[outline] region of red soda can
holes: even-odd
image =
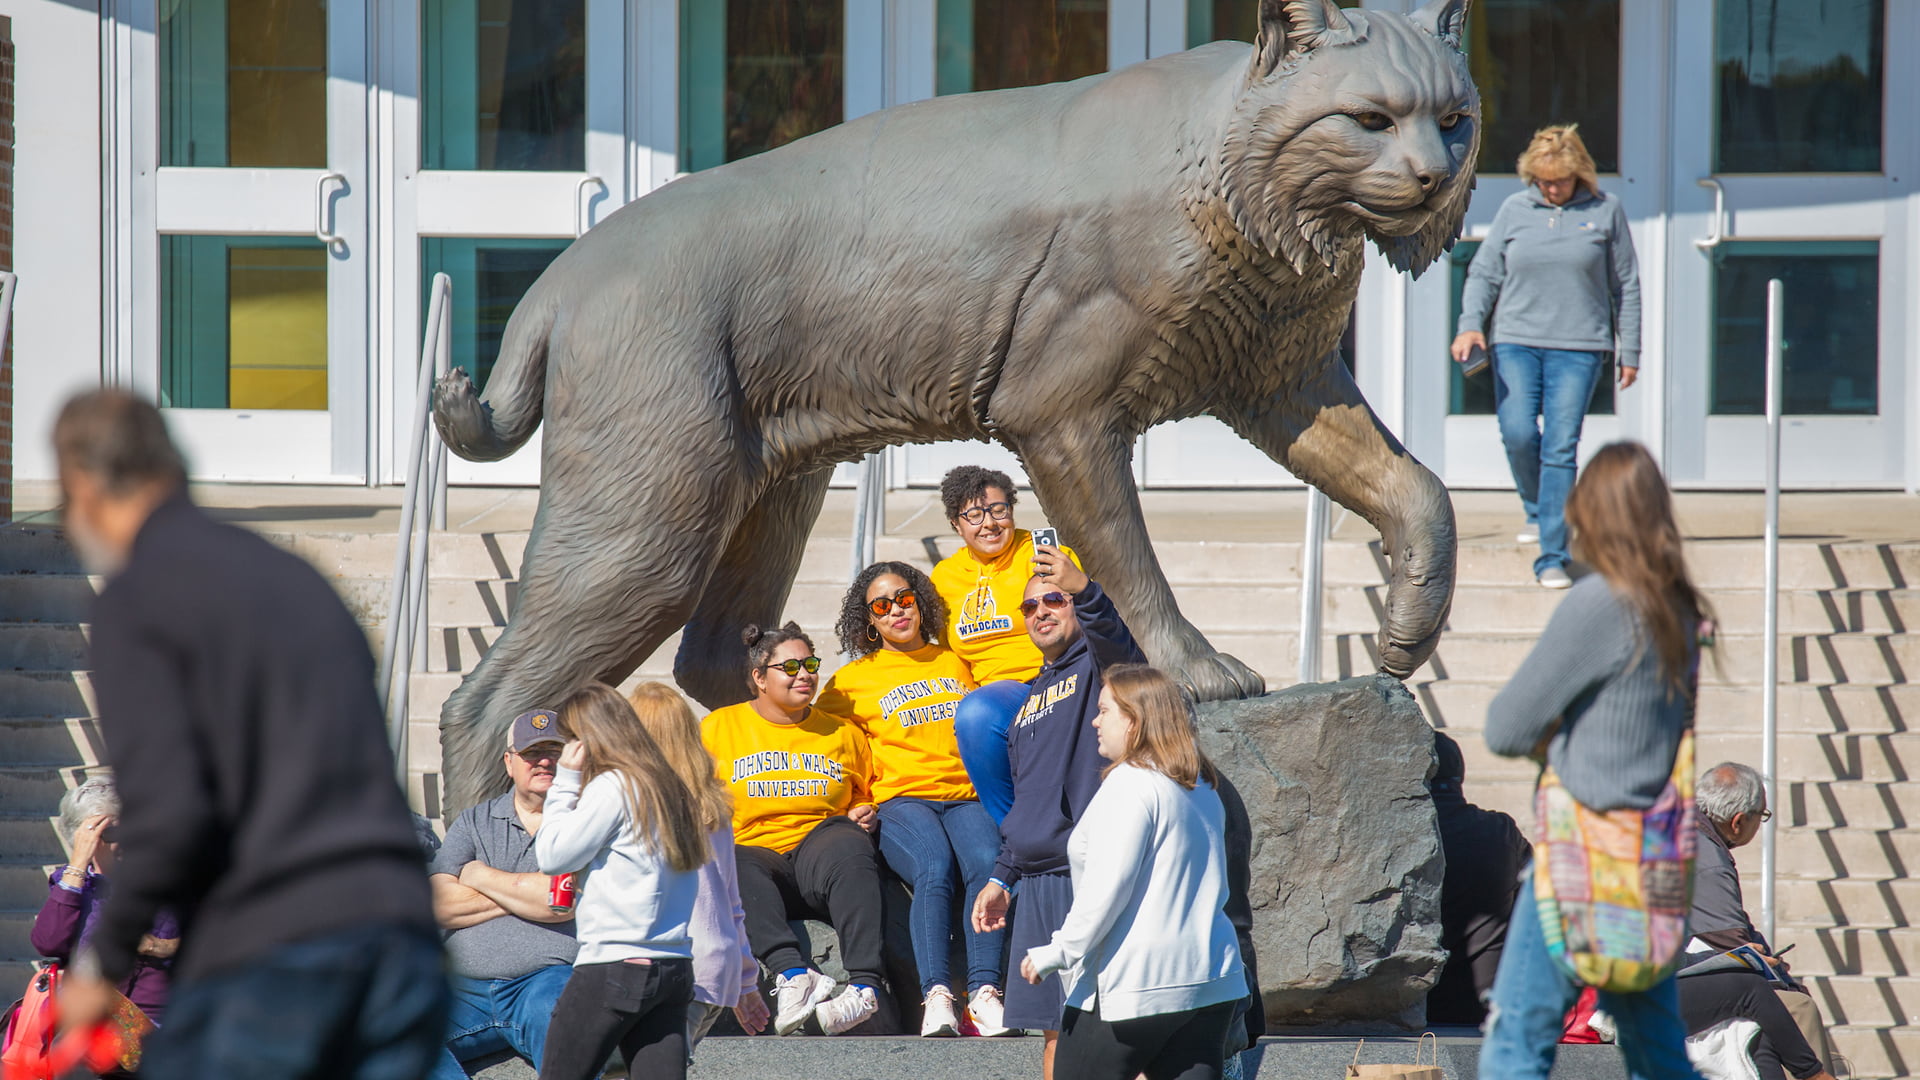
[[[550,910],[556,913],[563,913],[573,910],[577,901],[577,895],[575,889],[575,873],[552,876],[550,880],[549,899]]]

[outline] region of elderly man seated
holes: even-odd
[[[520,715],[511,726],[503,763],[513,787],[508,793],[469,809],[454,822],[430,866],[435,914],[446,934],[445,944],[454,987],[447,1045],[432,1073],[432,1080],[463,1080],[468,1075],[462,1063],[510,1051],[539,1066],[554,1005],[568,982],[577,951],[572,910],[557,913],[550,908],[550,877],[538,871],[533,849],[563,743],[555,712],[540,709]]]
[[[1705,959],[1742,946],[1751,946],[1783,975],[1789,969],[1752,923],[1744,907],[1742,889],[1732,850],[1751,842],[1770,815],[1762,776],[1749,766],[1728,762],[1713,766],[1701,775],[1695,788],[1698,836],[1688,963],[1680,983],[1682,1010],[1693,1030],[1718,1017],[1739,1016],[1760,1022],[1762,1033],[1754,1055],[1763,1077],[1788,1072],[1799,1078],[1825,1075],[1828,1058],[1826,1036],[1817,1006],[1804,988],[1769,985],[1760,976],[1742,971],[1699,974],[1709,966],[1692,967]],[[1792,1026],[1783,1023],[1782,1011],[1791,1018]]]

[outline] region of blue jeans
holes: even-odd
[[[1564,508],[1576,476],[1578,443],[1587,409],[1604,367],[1604,353],[1502,344],[1494,345],[1495,404],[1499,428],[1514,480],[1529,522],[1538,524],[1540,553],[1533,566],[1536,575],[1551,567],[1564,567],[1570,562]]]
[[[438,935],[428,929],[381,924],[338,931],[279,947],[240,966],[178,984],[169,1003],[167,1023],[148,1040],[140,1070],[143,1080],[414,1080],[427,1075],[443,1045],[449,995]]]
[[[1013,802],[1013,786],[1007,748],[1007,736],[1013,721],[1027,700],[1031,689],[1028,683],[1015,680],[997,680],[968,693],[957,706],[954,720],[955,734],[961,758],[981,802],[996,825],[1003,821]]]
[[[1548,953],[1538,916],[1531,872],[1523,880],[1515,905],[1493,992],[1487,1034],[1478,1062],[1481,1080],[1548,1080],[1567,1013],[1583,989]],[[1676,980],[1671,976],[1648,991],[1635,994],[1600,993],[1597,1007],[1617,1021],[1619,1045],[1634,1080],[1700,1080],[1683,1048],[1687,1031],[1679,1009]]]
[[[969,801],[937,802],[898,796],[879,804],[878,848],[886,863],[911,886],[910,934],[923,996],[935,985],[951,986],[950,951],[955,929],[953,904],[956,881],[964,884],[963,920],[970,992],[986,985],[1001,986],[1004,930],[981,934],[971,930],[970,916],[977,894],[990,878],[1000,847],[1000,829],[980,803]]]
[[[452,1001],[445,1045],[431,1074],[432,1080],[465,1080],[468,1074],[462,1063],[510,1050],[538,1068],[542,1060],[552,1012],[572,973],[571,965],[555,964],[514,979],[478,979],[455,976],[451,979]]]

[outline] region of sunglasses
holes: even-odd
[[[875,617],[886,616],[895,605],[903,610],[913,610],[917,604],[917,596],[910,590],[904,590],[891,597],[877,597],[866,602],[868,608]]]
[[[810,656],[803,658],[786,660],[782,662],[764,665],[762,670],[779,670],[789,676],[796,676],[803,669],[809,673],[817,673],[821,665],[821,659],[817,656]]]
[[[99,842],[107,844],[115,844],[119,842],[117,825],[110,825],[103,828],[100,832],[99,837]]]
[[[981,525],[990,514],[995,521],[1003,521],[1011,518],[1012,508],[1010,503],[1002,501],[969,508],[960,512],[957,517],[971,525]]]
[[[1024,617],[1031,617],[1039,608],[1043,601],[1049,609],[1060,609],[1066,607],[1071,601],[1071,597],[1059,591],[1054,591],[1043,594],[1038,597],[1023,600],[1020,606],[1020,611]]]

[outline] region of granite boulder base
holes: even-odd
[[[1378,676],[1324,684],[1305,684],[1250,700],[1203,703],[1197,712],[1202,746],[1238,792],[1248,814],[1251,840],[1249,896],[1259,979],[1269,1024],[1277,1027],[1389,1022],[1415,1028],[1425,1022],[1425,998],[1444,966],[1440,919],[1444,859],[1427,782],[1434,768],[1431,729],[1410,693],[1394,678]]]

